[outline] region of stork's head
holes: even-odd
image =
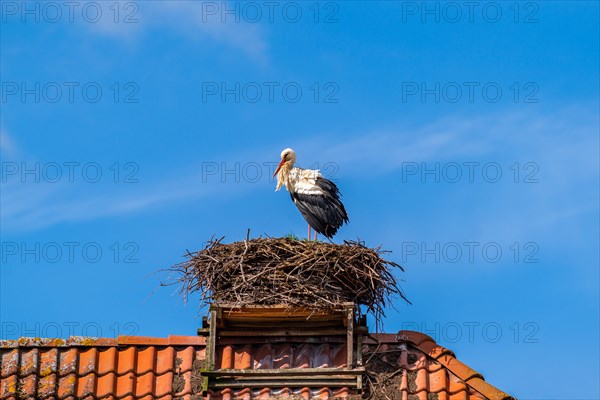
[[[273,176],[277,176],[277,185],[276,190],[280,189],[284,182],[284,178],[291,169],[295,163],[296,159],[296,155],[295,151],[290,148],[285,148],[281,153],[281,159],[277,167]]]

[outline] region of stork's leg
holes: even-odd
[[[310,224],[306,224],[308,225],[308,241],[312,240],[311,239],[311,228]]]
[[[314,236],[314,241],[317,241],[317,233],[318,235],[317,231],[315,231]]]

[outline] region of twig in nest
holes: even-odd
[[[303,241],[290,238],[260,238],[249,240],[249,230],[245,240],[228,244],[222,244],[223,237],[210,240],[205,248],[195,253],[186,253],[187,260],[169,268],[177,277],[166,284],[181,284],[181,294],[200,293],[202,306],[211,303],[234,303],[240,306],[249,305],[283,305],[321,310],[326,310],[345,302],[353,302],[357,307],[362,306],[380,322],[384,314],[385,306],[393,304],[393,297],[397,296],[408,301],[398,286],[394,271],[403,270],[399,265],[383,258],[381,248],[369,248],[360,242],[346,241],[342,244]]]

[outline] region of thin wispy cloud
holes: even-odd
[[[155,207],[175,202],[182,199],[190,201],[215,194],[217,189],[214,185],[198,185],[193,183],[200,181],[200,174],[192,176],[165,180],[148,185],[107,183],[103,184],[77,183],[33,183],[9,182],[2,185],[1,213],[4,233],[35,230],[66,222],[82,222],[146,211]]]
[[[265,37],[265,33],[260,24],[237,19],[230,14],[223,20],[221,13],[215,14],[207,12],[205,2],[199,1],[149,1],[136,3],[127,2],[102,4],[103,16],[97,23],[85,23],[87,29],[94,33],[130,42],[143,40],[143,34],[158,30],[162,30],[179,33],[183,38],[196,42],[211,41],[229,48],[241,51],[249,58],[259,63],[265,63],[268,58],[267,54],[268,46]],[[210,2],[212,7],[231,9],[235,7],[226,2]],[[120,6],[118,14],[114,11]]]
[[[377,131],[347,139],[338,145],[324,144],[318,135],[296,145],[301,166],[307,167],[314,162],[335,162],[342,177],[351,175],[358,180],[397,173],[405,162],[458,162],[478,160],[486,161],[534,161],[541,165],[545,185],[539,185],[532,206],[538,209],[547,209],[548,213],[540,217],[540,224],[593,209],[593,197],[588,204],[571,204],[569,200],[574,190],[584,188],[598,178],[598,139],[593,134],[598,119],[581,107],[556,113],[540,115],[520,115],[506,114],[482,116],[475,119],[448,118],[409,130],[402,129]],[[237,182],[230,176],[225,183],[216,175],[207,180],[202,174],[202,162],[192,165],[178,166],[167,174],[147,182],[132,185],[120,184],[91,185],[87,184],[25,184],[14,182],[3,184],[2,211],[4,230],[33,230],[65,222],[87,221],[145,211],[181,202],[187,202],[216,195],[242,196],[258,187],[243,180]],[[235,154],[217,155],[207,162],[228,162],[227,167],[232,169],[233,163],[254,163],[262,168],[260,183],[266,184],[270,180],[268,163],[275,163],[281,149],[269,145]],[[571,211],[563,209],[563,214],[552,216],[560,203],[570,204]]]
[[[591,112],[590,107],[573,107],[546,113],[513,113],[509,112],[477,116],[458,115],[430,122],[416,128],[399,125],[391,128],[377,128],[367,133],[343,138],[325,143],[322,139],[314,139],[303,145],[306,151],[310,151],[311,157],[326,160],[334,160],[343,171],[368,175],[388,173],[399,169],[407,162],[488,160],[492,161],[513,160],[541,161],[562,179],[571,179],[573,175],[589,177],[596,169],[598,158],[598,139],[595,133],[598,126],[598,116]]]
[[[93,183],[80,180],[74,183],[63,180],[53,183],[41,176],[38,183],[32,174],[22,177],[20,160],[17,164],[17,173],[3,176],[0,210],[3,233],[32,231],[63,223],[81,223],[106,218],[112,218],[150,211],[180,203],[184,204],[216,196],[242,196],[257,188],[254,179],[256,172],[256,167],[260,167],[260,183],[267,183],[271,178],[269,173],[276,161],[279,150],[267,151],[262,150],[250,150],[235,154],[222,155],[192,164],[179,166],[151,180],[142,179],[137,183],[115,183],[110,180]],[[227,171],[221,169],[224,162],[228,163],[225,169],[252,163],[251,180],[239,176],[225,175]],[[33,170],[34,157],[30,157],[24,166]],[[220,170],[214,174],[207,168],[207,164]]]
[[[505,176],[497,185],[479,181],[476,192],[481,198],[472,205],[468,220],[473,221],[468,228],[454,226],[455,214],[443,212],[436,216],[441,227],[435,233],[456,238],[456,229],[467,229],[466,236],[499,240],[535,240],[543,238],[556,242],[568,237],[577,240],[582,219],[587,217],[596,220],[599,212],[598,200],[599,160],[598,116],[589,106],[576,106],[546,113],[510,113],[481,116],[469,120],[465,117],[453,117],[434,122],[417,129],[398,128],[372,132],[360,138],[345,140],[342,144],[330,146],[313,146],[319,151],[311,156],[325,159],[336,157],[342,174],[357,179],[375,179],[388,176],[388,181],[412,190],[410,183],[419,185],[420,176],[408,183],[400,179],[404,163],[423,163],[432,171],[437,163],[450,163],[479,162],[480,166],[490,162],[502,165]],[[534,163],[539,169],[534,176],[540,182],[531,184],[513,183],[511,165],[518,163],[520,169],[528,162]],[[444,187],[439,185],[432,188],[443,197],[446,204],[464,204],[464,192],[470,188],[454,185]],[[423,235],[430,235],[430,228],[424,227]],[[521,171],[520,180],[530,171]]]
[[[0,128],[0,155],[2,156],[3,160],[12,158],[17,156],[19,152],[16,142],[12,136],[7,133],[4,129]]]

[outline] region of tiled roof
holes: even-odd
[[[411,331],[400,331],[397,335],[391,334],[374,335],[374,339],[366,342],[370,352],[378,347],[378,351],[382,354],[398,354],[392,350],[401,350],[398,358],[393,358],[386,361],[396,363],[403,368],[400,386],[404,399],[413,400],[477,400],[481,399],[498,400],[509,400],[514,398],[484,381],[481,374],[456,359],[453,352],[439,345],[430,337],[422,333]]]
[[[59,339],[24,339],[0,342],[1,369],[0,382],[0,400],[41,399],[130,399],[185,400],[202,399],[202,379],[197,375],[203,367],[206,354],[205,338],[197,336],[171,336],[167,338],[135,337],[121,337],[117,339],[98,339],[72,338],[66,341]],[[401,331],[398,335],[392,334],[371,335],[363,340],[363,356],[366,363],[376,349],[384,362],[397,367],[402,372],[396,377],[401,400],[506,400],[512,397],[485,382],[481,374],[458,361],[451,351],[438,345],[429,336],[411,331]],[[217,351],[216,369],[256,369],[258,383],[261,371],[291,368],[305,368],[315,375],[321,370],[346,367],[345,344],[329,342],[325,336],[318,342],[290,343],[283,337],[275,337],[263,344],[244,344],[245,338],[228,338]],[[248,399],[297,395],[304,399],[318,399],[347,398],[354,394],[353,390],[337,385],[334,376],[324,374],[320,387],[262,387],[253,383],[247,387],[225,387],[209,391],[206,398],[211,400]]]
[[[0,400],[63,399],[141,399],[150,400],[199,399],[192,394],[198,391],[192,371],[201,368],[205,355],[205,338],[196,336],[171,336],[167,338],[135,337],[122,337],[115,339],[72,338],[68,340],[54,339],[25,339],[0,342],[1,367],[0,384]]]

